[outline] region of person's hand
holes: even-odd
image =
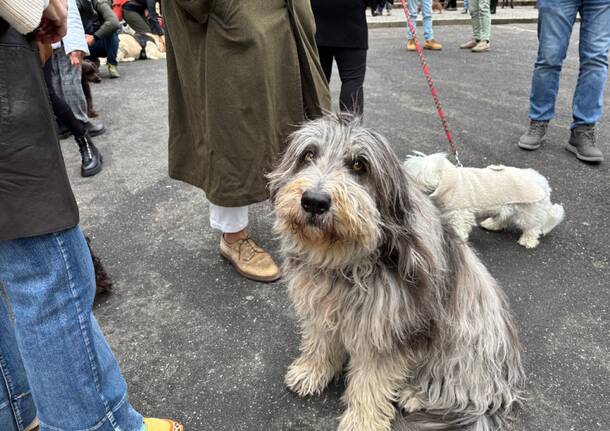
[[[85,37],[87,45],[90,46],[94,44],[95,42],[95,37],[93,35],[87,34],[86,33]]]
[[[39,41],[45,44],[51,44],[61,41],[62,37],[66,35],[67,31],[67,0],[50,0],[48,5],[43,14],[41,22],[36,32],[36,36]]]
[[[75,51],[70,52],[69,56],[70,62],[73,67],[78,68],[81,66],[82,59],[83,59],[85,54],[84,52],[79,50],[75,50]]]

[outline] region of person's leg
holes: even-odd
[[[119,39],[118,34],[119,33],[115,32],[108,37],[104,39],[107,56],[107,63],[116,66],[118,65],[117,58],[119,43]]]
[[[63,47],[54,50],[53,55],[49,61],[52,61],[52,69],[53,73],[57,78],[52,80],[57,94],[63,95],[63,99],[67,102],[76,118],[83,123],[88,123],[89,119],[86,112],[86,99],[82,90],[81,77],[81,73],[80,68],[71,65]]]
[[[334,48],[319,46],[318,49],[320,63],[328,83],[330,81],[332,73],[332,69],[334,54]]]
[[[269,282],[279,279],[280,275],[280,270],[270,254],[256,244],[250,237],[247,229],[248,223],[248,206],[234,207],[223,207],[210,203],[209,209],[210,213],[210,226],[222,232],[220,243],[220,254],[229,261],[242,276],[256,281]]]
[[[348,111],[361,116],[363,112],[363,85],[365,77],[367,49],[338,49],[336,52],[336,59],[341,80],[340,106],[341,110]]]
[[[140,33],[152,33],[151,29],[144,15],[134,11],[127,10],[123,10],[123,15],[124,19],[127,23],[135,32]]]
[[[538,5],[539,10],[538,31],[539,47],[533,73],[530,100],[529,119],[536,121],[549,121],[555,116],[555,102],[559,86],[560,73],[567,51],[572,30],[580,4],[582,0],[563,1],[559,4],[550,0],[539,0]]]
[[[89,58],[97,64],[99,63],[99,57],[105,57],[107,60],[107,66],[110,78],[119,78],[120,76],[117,69],[117,62],[118,46],[119,42],[118,33],[114,32],[109,36],[105,38],[96,40],[94,44],[89,47],[90,54]]]
[[[2,285],[0,285],[0,430],[5,431],[23,431],[36,422],[36,410],[23,364],[15,336],[13,323],[9,315],[8,309],[4,303]]]
[[[423,19],[424,37],[426,41],[435,39],[434,38],[433,26],[432,19],[432,0],[422,0],[422,13]]]
[[[15,330],[16,338],[40,419],[40,431],[88,430],[107,431],[140,431],[144,419],[130,405],[127,398],[127,387],[117,363],[92,314],[92,307],[95,289],[95,278],[90,254],[79,226],[61,232],[34,237],[0,242],[0,281],[4,285],[15,316]]]
[[[68,128],[69,132],[73,135],[78,146],[81,156],[81,176],[86,177],[95,175],[101,171],[102,165],[102,157],[99,151],[92,141],[84,124],[75,117],[71,109],[62,97],[57,94],[52,84],[52,68],[51,63],[49,60],[44,67],[44,76],[52,109],[54,114],[64,126]]]
[[[51,60],[44,65],[44,77],[48,92],[53,112],[63,125],[66,126],[76,139],[85,135],[87,131],[82,122],[77,119],[69,106],[64,99],[57,94],[53,85]]]
[[[490,41],[491,25],[490,0],[478,0],[479,20],[479,35],[478,39],[485,41]]]
[[[413,22],[413,25],[416,26],[417,15],[418,11],[418,7],[417,0],[408,0],[407,2],[409,13],[410,16]],[[408,39],[412,39],[414,36],[411,31],[410,27],[407,24],[407,31]]]
[[[596,123],[603,113],[604,91],[608,76],[608,57],[610,46],[610,3],[602,0],[590,0],[583,3],[580,10],[581,15],[579,53],[580,57],[580,70],[573,98],[573,121],[572,128],[583,125],[591,125]]]
[[[476,42],[481,40],[480,36],[481,32],[480,23],[480,0],[470,0],[469,2],[471,21],[473,32],[473,37]]]
[[[211,227],[220,231],[224,234],[231,233],[238,233],[246,230],[248,225],[248,206],[234,207],[226,207],[220,206],[210,203],[209,208],[210,225]]]

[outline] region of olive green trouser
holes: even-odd
[[[469,5],[473,30],[474,39],[479,40],[490,40],[491,26],[490,0],[470,0]]]
[[[135,32],[144,34],[145,33],[152,33],[151,28],[146,19],[144,15],[135,11],[127,10],[123,10],[123,15],[124,19],[127,23]]]

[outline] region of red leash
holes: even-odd
[[[451,148],[451,152],[455,158],[458,166],[462,166],[461,161],[460,163],[457,144],[454,142],[452,133],[449,129],[448,123],[445,117],[439,97],[431,76],[429,67],[426,62],[423,52],[423,50],[416,36],[415,26],[411,18],[407,4],[407,0],[401,0],[404,11],[407,19],[407,23],[413,37],[419,57],[423,72],[427,82],[445,133],[447,139]]]

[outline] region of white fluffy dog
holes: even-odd
[[[457,167],[447,160],[445,153],[427,155],[417,153],[408,157],[403,166],[406,171],[443,210],[460,237],[466,241],[473,227],[476,223],[477,218],[485,218],[479,225],[488,230],[501,230],[508,227],[513,227],[523,232],[517,243],[527,248],[535,248],[539,243],[539,237],[548,233],[563,220],[564,212],[562,205],[552,203],[550,199],[551,189],[546,179],[535,170],[493,165],[482,169]]]

